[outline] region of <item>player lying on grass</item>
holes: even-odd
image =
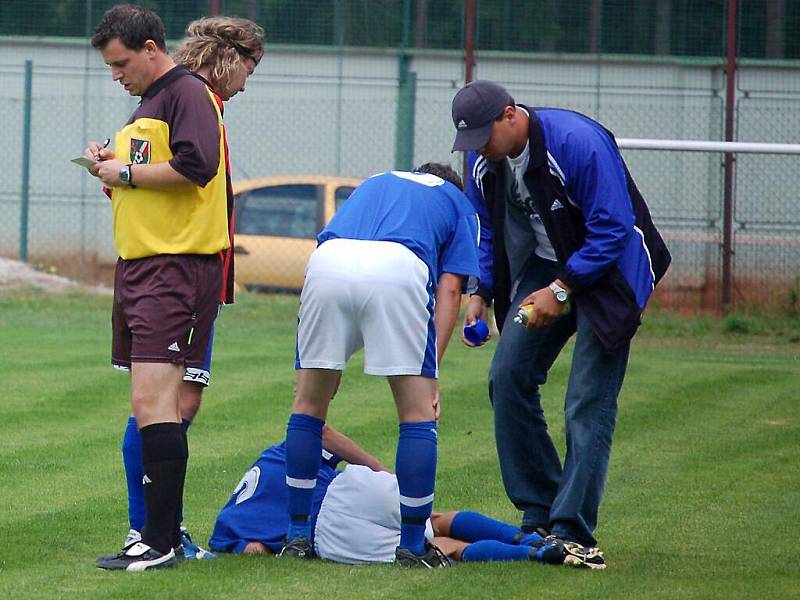
[[[395,562],[395,552],[400,536],[399,490],[396,477],[376,459],[344,435],[327,426],[323,431],[323,452],[312,503],[311,526],[314,553],[321,558],[348,564]],[[284,442],[267,448],[245,474],[218,515],[210,542],[211,549],[219,552],[276,554],[282,549],[289,520],[285,449]],[[475,512],[460,511],[443,513],[434,512],[426,525],[426,538],[440,550],[439,559],[469,562],[482,561],[534,561],[542,563],[584,566],[588,555],[579,545],[560,545],[535,533],[525,534],[518,528]],[[337,470],[336,465],[343,460],[349,462],[344,471]]]

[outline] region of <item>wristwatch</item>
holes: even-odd
[[[561,304],[566,304],[569,300],[569,293],[563,288],[554,282],[551,282],[548,287],[553,293],[557,301]]]
[[[129,186],[134,187],[132,183],[131,168],[131,164],[127,164],[121,168],[119,173],[119,177],[122,183]]]

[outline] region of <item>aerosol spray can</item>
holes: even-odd
[[[533,303],[529,303],[521,306],[518,311],[517,314],[514,318],[514,322],[519,324],[523,326],[527,326],[527,324],[530,320],[535,319],[535,315],[536,311],[535,307]]]
[[[536,309],[533,303],[529,303],[521,306],[519,309],[517,314],[514,318],[514,322],[522,325],[523,326],[527,326],[528,322],[535,318],[536,313]],[[571,305],[568,303],[563,306],[561,316],[571,313]]]

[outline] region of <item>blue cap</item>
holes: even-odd
[[[457,93],[452,102],[452,117],[457,133],[452,149],[453,152],[458,151],[478,150],[487,144],[490,138],[493,123],[502,113],[505,107],[513,104],[513,99],[506,89],[495,82],[484,80],[477,80],[468,84]]]

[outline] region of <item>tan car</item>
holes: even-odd
[[[256,179],[234,182],[233,187],[236,200],[235,223],[235,273],[237,285],[247,288],[296,291],[302,288],[306,264],[316,245],[316,236],[354,189],[361,183],[360,179],[326,176],[286,176]]]

